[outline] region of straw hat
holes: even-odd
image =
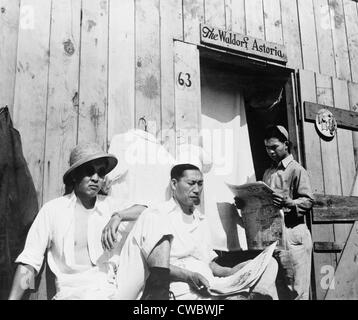
[[[107,160],[108,164],[106,168],[106,175],[117,165],[118,161],[114,155],[106,153],[102,149],[98,144],[94,143],[89,143],[87,142],[79,144],[71,151],[69,163],[70,167],[63,176],[63,181],[66,185],[70,182],[71,174],[75,169],[84,164],[93,160],[100,159]]]

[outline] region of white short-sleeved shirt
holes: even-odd
[[[166,219],[170,230],[173,237],[171,247],[170,260],[170,264],[179,267],[202,274],[209,282],[214,278],[213,274],[209,265],[212,260],[217,257],[211,243],[210,230],[206,217],[196,209],[191,216],[186,215],[182,210],[179,204],[173,198],[168,201],[148,209],[145,211],[156,212],[163,216],[163,220]],[[171,282],[170,289],[176,297],[187,298],[187,299],[196,298],[196,294],[192,292],[188,284],[184,282]]]

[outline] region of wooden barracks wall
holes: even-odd
[[[145,116],[149,131],[159,136],[171,152],[175,152],[175,129],[185,128],[196,129],[200,126],[200,83],[199,54],[196,46],[199,42],[199,22],[208,24],[285,45],[288,53],[288,67],[299,70],[300,78],[301,100],[357,111],[358,105],[358,11],[357,2],[350,0],[0,0],[0,106],[9,105],[15,127],[20,131],[25,156],[34,180],[40,204],[61,194],[63,190],[61,180],[71,148],[79,141],[94,140],[106,148],[112,136],[134,127],[140,127],[139,119]],[[340,129],[334,141],[327,143],[319,139],[311,123],[304,123],[306,164],[312,179],[315,192],[348,195],[355,172],[358,148],[358,134],[354,132]],[[332,241],[339,238],[345,241],[350,225],[322,225],[313,230],[316,241]],[[317,298],[323,298],[324,290],[320,287],[322,266],[337,264],[336,254],[315,254],[314,260],[317,277]],[[181,88],[177,82],[178,73],[190,69],[194,84],[189,88]]]

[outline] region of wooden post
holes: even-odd
[[[174,42],[175,55],[174,59],[175,63],[174,67],[175,73],[175,110],[176,132],[176,144],[189,143],[200,145],[199,136],[201,112],[201,97],[200,74],[199,53],[196,46],[177,41]]]

